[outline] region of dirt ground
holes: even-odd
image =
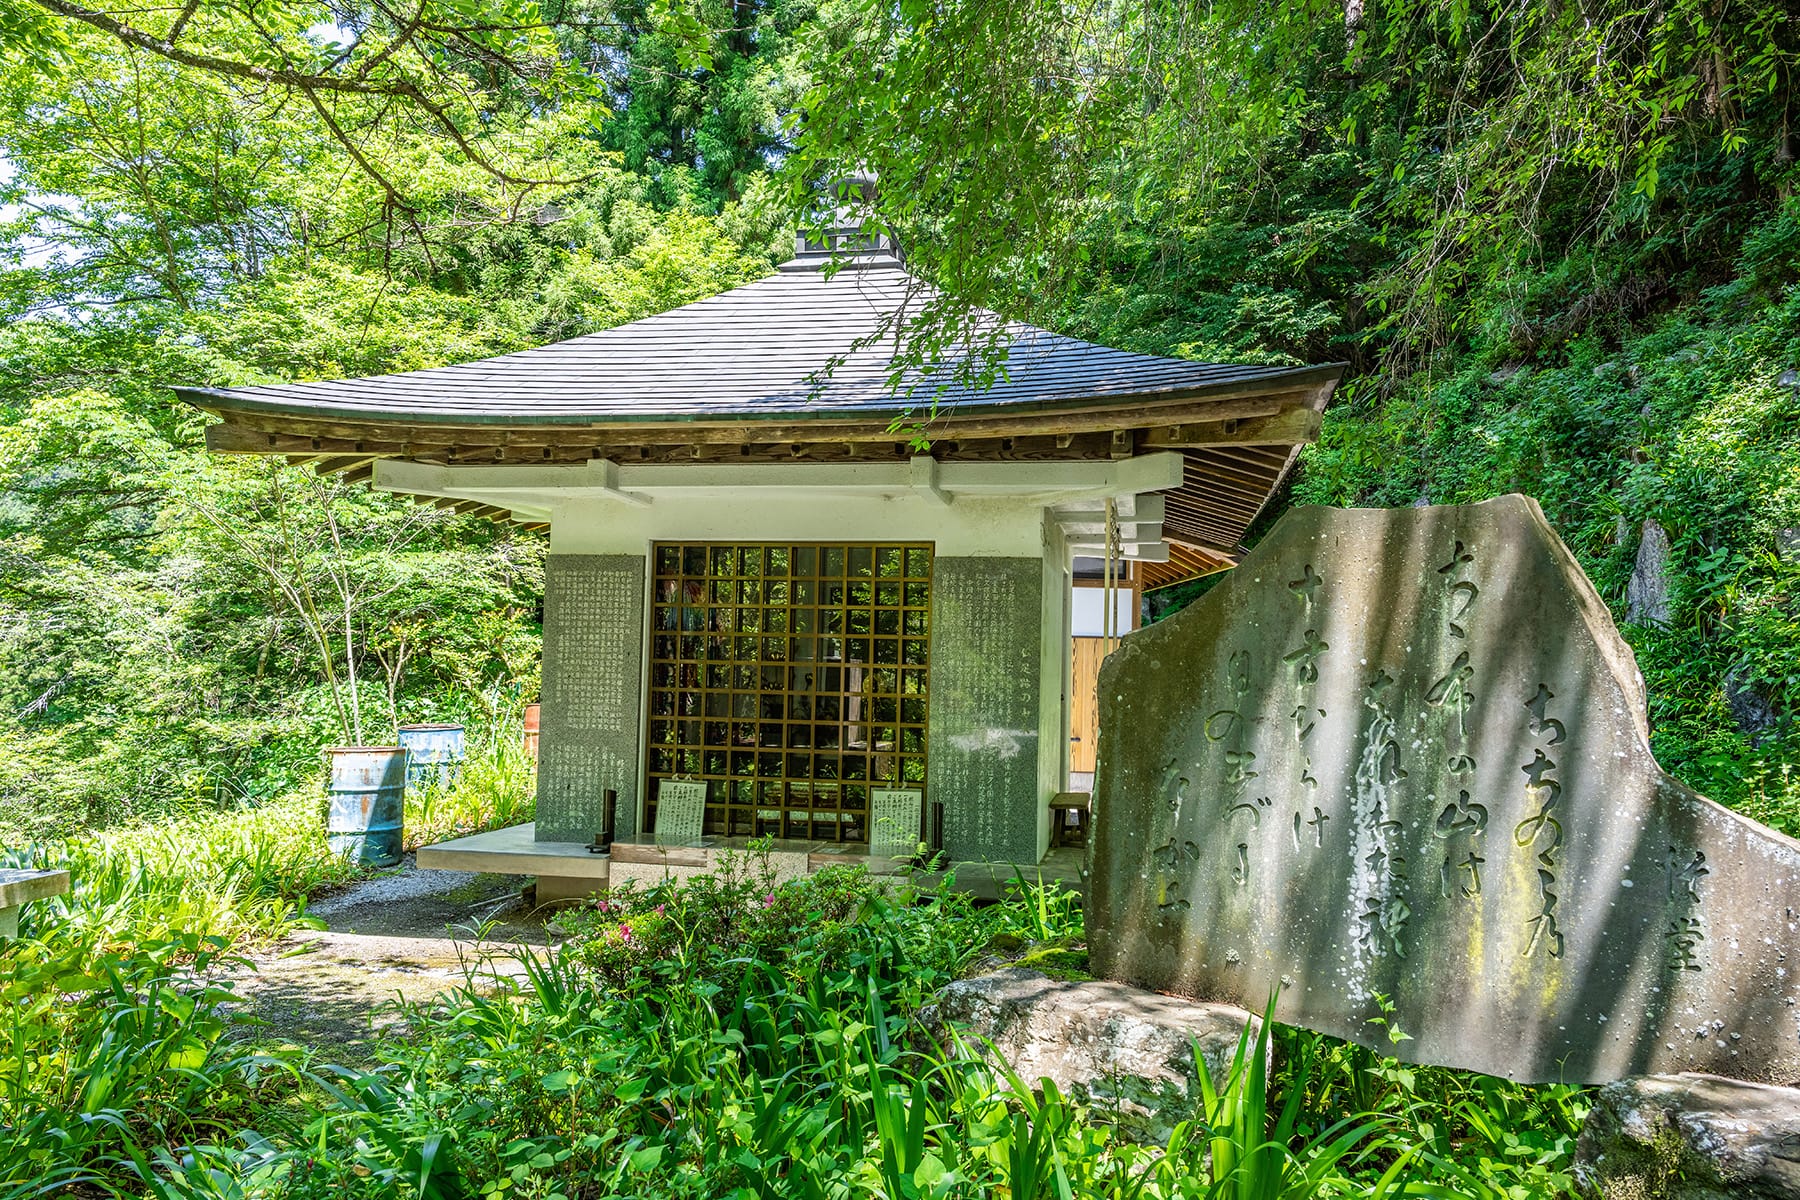
[[[307,914],[325,922],[324,930],[298,930],[281,942],[249,956],[251,963],[228,976],[241,998],[242,1036],[259,1040],[288,1041],[313,1048],[326,1059],[356,1066],[370,1060],[376,1038],[402,1033],[396,999],[425,1002],[472,976],[479,981],[521,973],[514,949],[552,945],[559,937],[546,923],[555,911],[532,911],[521,898],[522,877],[416,870],[410,855],[399,869],[316,899]]]

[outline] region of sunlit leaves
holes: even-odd
[[[859,5],[819,31],[816,83],[803,113],[792,179],[796,200],[820,180],[866,164],[883,177],[880,216],[901,232],[919,269],[972,301],[1019,312],[1069,299],[1086,208],[1122,176],[1131,195],[1154,194],[1185,212],[1188,224],[1244,218],[1286,155],[1336,149],[1292,138],[1312,102],[1330,105],[1341,145],[1362,160],[1369,181],[1356,201],[1378,228],[1389,261],[1358,289],[1380,335],[1404,351],[1429,348],[1466,333],[1471,298],[1526,262],[1542,246],[1550,201],[1579,197],[1583,220],[1602,233],[1637,220],[1666,195],[1669,160],[1704,149],[1748,154],[1780,133],[1781,100],[1800,55],[1783,7],[1756,0],[1719,10],[1695,0],[1660,6],[1493,5],[1396,0],[1347,8],[1340,4],[1182,6],[1038,1],[1029,4]]]

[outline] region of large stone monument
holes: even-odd
[[[1398,510],[1299,509],[1289,514],[1223,583],[1178,616],[1129,637],[1103,668],[1089,908],[1093,963],[1107,977],[1260,1010],[1278,990],[1277,1017],[1412,1059],[1535,1081],[1597,1082],[1653,1072],[1706,1071],[1764,1083],[1800,1081],[1800,844],[1720,807],[1665,775],[1650,755],[1642,679],[1605,606],[1532,499],[1514,495],[1477,505]],[[1408,1040],[1393,1045],[1377,1024],[1385,1001]]]

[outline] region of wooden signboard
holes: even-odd
[[[701,781],[662,780],[658,782],[655,836],[657,845],[696,845],[701,841],[706,800],[707,785]]]
[[[882,857],[900,857],[915,854],[921,837],[922,793],[916,789],[878,789],[871,790],[871,805],[870,854]]]

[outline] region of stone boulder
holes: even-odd
[[[1415,1061],[1538,1082],[1600,1083],[1653,1074],[1704,1072],[1782,1085],[1800,1078],[1800,843],[1697,795],[1654,761],[1641,675],[1603,600],[1530,498],[1513,495],[1474,505],[1395,510],[1304,508],[1290,510],[1226,578],[1185,610],[1124,640],[1099,672],[1100,730],[1085,911],[1090,968],[1099,977],[1258,1011],[1275,995],[1275,1019]],[[1411,1036],[1393,1046],[1378,1018]]]
[[[1223,1086],[1246,1027],[1254,1040],[1260,1021],[1242,1009],[1166,995],[1108,981],[1059,981],[1031,969],[1009,968],[955,982],[921,1016],[927,1031],[945,1041],[947,1024],[962,1033],[971,1049],[985,1053],[989,1044],[1026,1084],[1037,1088],[1047,1078],[1064,1094],[1109,1118],[1128,1139],[1165,1144],[1176,1124],[1199,1115],[1202,1104],[1195,1049],[1215,1084]]]
[[[1764,737],[1780,723],[1780,714],[1774,701],[1763,687],[1751,677],[1748,664],[1739,663],[1727,672],[1722,682],[1722,691],[1729,711],[1735,724],[1750,740],[1752,745],[1759,745]]]
[[[1600,1088],[1579,1141],[1575,1171],[1603,1200],[1724,1200],[1727,1196],[1800,1200],[1800,1090],[1691,1073],[1626,1079]]]
[[[1628,583],[1625,620],[1630,624],[1667,626],[1671,616],[1671,602],[1669,572],[1671,544],[1666,532],[1655,520],[1646,520],[1642,526],[1642,532],[1633,572]]]

